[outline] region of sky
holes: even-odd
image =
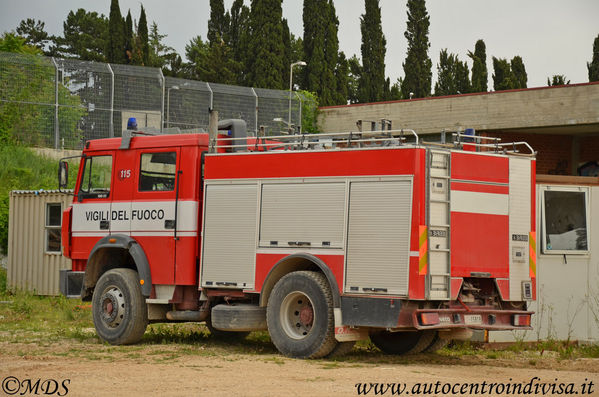
[[[433,64],[433,87],[436,80],[436,71],[440,50],[446,48],[471,66],[467,53],[474,50],[475,41],[484,39],[487,50],[487,65],[489,72],[489,87],[492,88],[492,56],[510,59],[518,54],[522,57],[528,74],[528,87],[546,86],[547,78],[556,74],[562,74],[573,83],[588,83],[587,64],[591,60],[593,40],[599,35],[599,0],[428,0],[426,4],[430,19],[429,40],[431,44],[429,54]],[[157,23],[160,33],[168,35],[163,42],[175,49],[184,58],[185,45],[198,34],[205,40],[210,11],[209,0],[119,0],[122,15],[130,9],[134,20],[139,19],[140,3],[144,5],[149,25],[153,20]],[[81,8],[109,15],[110,0],[0,0],[0,32],[15,30],[22,19],[33,18],[44,21],[49,34],[62,35],[62,24],[70,10]],[[386,75],[394,82],[404,75],[402,64],[406,56],[407,44],[404,34],[406,27],[406,0],[380,0],[383,32],[387,40]],[[360,57],[361,34],[360,29],[360,17],[364,12],[364,0],[334,0],[339,22],[339,46],[348,58],[355,54]],[[283,0],[283,15],[288,21],[291,32],[297,36],[303,36],[302,8],[303,0]],[[225,0],[225,7],[229,9],[234,0]]]

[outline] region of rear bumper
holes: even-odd
[[[81,298],[81,294],[83,282],[83,279],[85,272],[81,271],[61,270],[60,269],[59,288],[61,294],[69,298]]]
[[[422,309],[414,310],[412,314],[413,323],[415,328],[420,330],[431,329],[440,329],[467,328],[485,330],[531,330],[531,317],[534,312],[521,310],[500,310],[489,308],[474,308],[470,307],[467,309],[463,308],[447,309]]]

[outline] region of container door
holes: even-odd
[[[350,188],[345,293],[360,294],[389,294],[406,296],[408,292],[409,255],[412,206],[412,179],[406,180],[350,182]]]

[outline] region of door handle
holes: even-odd
[[[166,220],[165,219],[164,224],[165,229],[175,229],[175,220]]]
[[[107,220],[101,220],[100,223],[100,229],[103,230],[108,230],[110,225],[110,222]]]

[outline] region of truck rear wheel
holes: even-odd
[[[93,321],[98,335],[102,340],[114,345],[131,344],[138,342],[145,332],[148,323],[146,303],[141,293],[138,275],[134,270],[122,268],[110,270],[103,274],[96,284],[92,298],[92,311]]]
[[[407,354],[416,354],[421,352],[431,345],[435,335],[435,331],[396,332],[382,330],[373,332],[370,334],[370,338],[374,345],[386,354],[400,355]]]
[[[318,358],[323,357],[331,353],[337,344],[334,334],[333,298],[326,277],[320,273],[309,271],[298,271],[286,275],[277,282],[270,296],[267,307],[267,324],[271,339],[279,351],[286,356],[298,358]]]

